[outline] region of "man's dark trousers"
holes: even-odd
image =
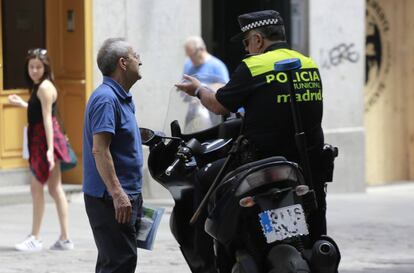
[[[93,197],[85,194],[84,197],[86,210],[93,233],[96,245],[98,250],[98,254],[95,273],[134,273],[137,264],[136,221],[140,221],[141,210],[142,208],[142,198],[141,194],[130,198],[132,206],[132,213],[131,222],[127,224],[120,224],[116,221],[112,197],[106,195],[102,198]]]

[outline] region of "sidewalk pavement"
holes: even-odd
[[[328,198],[328,229],[331,236],[337,241],[342,253],[342,260],[339,273],[414,273],[414,182],[405,184],[368,188],[367,193],[351,194],[331,194]],[[70,226],[70,232],[75,245],[75,250],[69,251],[54,251],[46,249],[58,238],[59,228],[55,209],[53,203],[47,203],[41,233],[45,250],[33,253],[24,253],[15,251],[13,247],[15,243],[19,242],[30,232],[31,220],[31,204],[0,206],[0,273],[7,273],[80,273],[93,272],[97,253],[84,208],[82,195],[74,196],[69,206]],[[139,250],[138,265],[136,272],[145,273],[190,273],[174,239],[169,230],[169,218],[173,202],[169,200],[146,200],[147,204],[165,207],[166,211],[162,220],[153,251]]]

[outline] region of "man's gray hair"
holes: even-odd
[[[206,46],[204,41],[201,37],[197,36],[192,36],[187,38],[184,44],[186,46],[191,46],[192,48],[199,49],[206,49]]]
[[[101,47],[98,52],[97,59],[97,63],[100,70],[104,76],[111,76],[116,69],[119,58],[128,56],[131,45],[123,38],[109,38],[104,41]]]

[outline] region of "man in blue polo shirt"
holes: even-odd
[[[103,82],[93,93],[89,100],[85,113],[83,138],[84,136],[83,156],[84,182],[83,187],[86,210],[93,233],[98,252],[96,267],[96,273],[134,273],[137,261],[137,252],[136,235],[142,207],[142,167],[143,163],[140,132],[135,117],[135,107],[129,90],[135,82],[141,78],[139,67],[141,63],[140,58],[129,43],[120,38],[106,39],[98,53],[97,60],[98,66],[104,77]]]

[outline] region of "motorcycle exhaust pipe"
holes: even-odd
[[[334,249],[333,251],[332,244],[325,242],[321,242],[323,243],[319,244],[318,249],[318,253],[322,253],[320,254],[325,255],[329,256],[333,255]]]
[[[311,266],[312,272],[319,273],[337,273],[338,266],[338,262],[340,258],[339,249],[330,242],[326,240],[318,240],[314,245],[312,249]]]

